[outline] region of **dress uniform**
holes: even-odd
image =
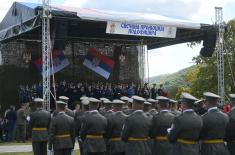
[[[127,116],[129,113],[129,111],[128,102],[130,98],[126,96],[123,96],[119,99],[121,100],[125,103],[124,104],[122,108],[122,110]]]
[[[179,116],[181,113],[182,112],[178,110],[177,107],[174,107],[178,105],[176,105],[177,103],[177,101],[171,99],[169,103],[170,103],[171,110],[171,114],[172,112],[175,116]]]
[[[172,155],[199,155],[199,147],[197,141],[199,140],[200,132],[202,128],[202,118],[194,112],[192,108],[194,103],[197,99],[191,95],[187,93],[182,93],[181,98],[182,105],[184,110],[182,114],[175,118],[172,125],[170,129],[168,129],[169,133],[168,134],[168,140],[172,143],[173,143]]]
[[[25,105],[21,105],[23,106],[19,109],[18,109],[16,113],[17,117],[16,122],[16,138],[17,142],[21,142],[19,141],[25,142],[26,136],[26,116],[25,109]]]
[[[149,112],[151,107],[151,103],[146,101],[145,100],[143,110],[148,117],[152,118],[152,116],[150,112]]]
[[[66,104],[66,106],[65,113],[71,117],[74,118],[74,113],[71,109],[70,110]],[[60,96],[59,99],[60,100],[66,103],[67,104],[68,104],[69,98],[65,96]],[[57,115],[58,113],[56,110],[53,114],[53,117]]]
[[[104,155],[106,151],[106,144],[104,139],[103,136],[105,132],[105,130],[107,126],[107,119],[99,113],[96,109],[97,109],[100,102],[100,100],[93,98],[89,98],[89,104],[90,110],[86,115],[83,120],[80,132],[80,136],[83,142],[84,150],[84,154],[87,155]]]
[[[136,110],[126,118],[122,132],[122,136],[121,137],[124,142],[126,142],[126,148],[125,155],[149,155],[151,154],[151,150],[147,141],[149,136],[151,125],[151,118],[146,115],[143,111],[142,108],[143,108],[143,104],[145,101],[145,99],[141,97],[137,96],[133,96],[133,108]]]
[[[229,95],[230,99],[231,103],[230,102],[232,109],[231,107],[231,111],[228,113],[229,119],[229,123],[227,127],[226,136],[227,144],[229,151],[231,155],[235,155],[235,131],[234,133],[235,129],[235,94],[231,94]]]
[[[60,110],[56,116],[51,119],[51,122],[49,132],[49,150],[54,150],[54,155],[71,155],[71,153],[74,147],[75,139],[74,120],[74,119],[66,114],[65,114],[64,110],[62,110],[58,109]],[[62,101],[57,101],[56,103],[58,107],[60,106],[66,108],[64,107],[68,104]]]
[[[109,139],[109,148],[110,146],[109,153],[111,155],[125,155],[125,144],[121,139],[121,133],[124,122],[127,116],[123,111],[122,112],[120,107],[120,111],[116,111],[108,117],[108,123],[107,127],[106,134],[105,133],[107,139]],[[114,100],[111,102],[115,105],[113,106],[121,106],[126,103],[120,100]]]
[[[104,105],[104,109],[101,109],[99,112],[104,116],[107,118],[111,113],[112,115],[113,110],[112,112],[112,102],[109,100],[107,99],[102,101]]]
[[[156,115],[158,113],[156,109],[156,106],[157,100],[150,98],[146,100],[152,104],[152,107],[150,111],[149,112],[152,116]]]
[[[79,135],[80,129],[81,129],[81,125],[83,120],[86,115],[87,111],[85,111],[84,107],[83,109],[75,112],[74,123],[75,121],[75,130],[76,136],[78,140],[79,147],[80,153],[80,155],[84,155],[83,148],[83,144],[81,139]],[[89,105],[89,101],[88,98],[80,98],[82,106],[87,106]]]
[[[218,95],[208,92],[203,93],[203,94],[205,98],[205,104],[209,111],[202,116],[203,122],[203,128],[201,132],[201,137],[202,141],[201,152],[202,155],[227,155],[228,153],[227,147],[225,146],[224,141],[225,136],[226,132],[226,128],[228,124],[229,120],[228,116],[220,111],[216,106],[217,106],[217,102],[220,97]]]
[[[50,122],[51,116],[49,112],[45,110],[42,109],[43,99],[39,98],[36,98],[35,97],[34,102],[37,106],[38,107],[36,111],[31,113],[29,119],[29,127],[31,130],[32,139],[32,143],[34,155],[47,155],[47,149],[48,133]]]
[[[175,116],[168,110],[169,106],[169,99],[165,97],[161,96],[158,96],[157,98],[160,105],[161,107],[161,104],[165,104],[164,105],[160,110],[160,112],[153,117],[152,121],[152,125],[150,137],[153,139],[154,139],[154,143],[152,153],[152,155],[170,155],[172,148],[172,143],[171,145],[168,141],[167,134],[167,129],[170,128]]]

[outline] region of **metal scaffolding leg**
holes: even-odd
[[[217,65],[218,83],[218,95],[222,97],[221,98],[219,102],[220,105],[223,105],[224,103],[224,98],[225,94],[224,89],[224,60],[223,43],[223,35],[224,31],[223,20],[223,16],[222,7],[215,7],[215,19],[216,23],[215,23],[218,29],[218,32],[216,46],[217,61]]]
[[[50,54],[51,50],[50,33],[50,11],[50,0],[43,0],[43,4],[42,21],[42,66],[43,86],[43,97],[44,101],[43,108],[49,111],[50,111]]]

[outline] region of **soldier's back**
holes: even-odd
[[[171,113],[175,115],[175,116],[179,116],[182,112],[178,110],[174,109],[175,110],[171,110]]]
[[[132,154],[139,155],[147,155],[151,154],[151,149],[150,151],[149,145],[147,141],[148,139],[151,126],[152,122],[151,123],[151,118],[146,115],[143,111],[139,110],[134,112],[126,118],[124,125],[124,127],[122,133],[122,140],[126,142],[127,142],[127,144],[125,154],[128,155],[134,155]]]
[[[235,129],[235,110],[234,108],[228,113],[229,119],[229,123],[227,127],[226,136],[227,144],[229,151],[231,155],[235,155],[235,131],[234,133]]]
[[[153,117],[152,121],[151,136],[154,140],[153,155],[158,155],[156,154],[162,155],[166,155],[170,154],[170,152],[172,148],[172,144],[169,143],[167,137],[167,129],[170,128],[173,122],[175,116],[171,113],[168,111],[162,111]]]
[[[95,111],[90,111],[87,113],[85,118],[83,119],[82,126],[80,133],[80,135],[81,137],[84,142],[84,152],[87,153],[102,153],[106,151],[106,145],[103,136],[104,132],[105,134],[105,129],[107,125],[107,119],[98,112],[99,111],[93,110]]]
[[[65,113],[69,116],[73,118],[74,118],[74,111],[70,110],[72,109],[66,108]]]
[[[30,115],[30,120],[29,125],[32,130],[32,141],[34,142],[47,141],[48,139],[48,133],[50,121],[51,117],[49,112],[45,110],[41,109],[40,109],[33,112]]]
[[[108,119],[108,125],[107,129],[106,134],[107,139],[109,139],[110,149],[110,154],[120,153],[124,153],[125,151],[125,144],[122,140],[121,142],[121,133],[125,119],[127,118],[127,115],[123,113],[125,112],[120,111],[118,112],[114,112],[113,115],[112,113]]]
[[[74,140],[75,136],[74,129],[74,119],[66,114],[64,113],[58,113],[56,116],[51,119],[50,132],[50,143],[53,144],[53,149],[55,150],[68,149],[72,149],[74,146]]]
[[[200,132],[202,128],[203,123],[202,122],[202,118],[194,112],[192,111],[186,111],[188,112],[183,112],[182,114],[175,118],[173,122],[172,129],[168,135],[168,140],[172,143],[173,143],[172,155],[199,155],[199,147],[197,142],[198,142],[200,136]]]
[[[217,109],[215,109],[206,113],[202,116],[203,122],[203,128],[201,132],[202,145],[202,149],[201,151],[202,155],[208,155],[210,154],[219,155],[223,154],[224,155],[228,154],[227,149],[224,143],[224,140],[226,132],[226,128],[228,124],[229,120],[228,116]]]

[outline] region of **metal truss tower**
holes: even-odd
[[[50,56],[51,48],[50,31],[50,27],[51,9],[50,4],[51,4],[50,0],[42,0],[43,11],[42,12],[42,66],[43,86],[43,97],[44,101],[43,108],[49,111],[50,111]]]
[[[223,14],[222,7],[215,7],[215,22],[217,29],[217,38],[216,47],[217,61],[217,65],[218,83],[218,95],[222,97],[221,98],[219,104],[222,105],[224,104],[224,98],[225,94],[224,85],[224,56],[223,43],[224,39],[223,37],[224,29],[223,18]]]

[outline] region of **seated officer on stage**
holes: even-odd
[[[202,130],[202,118],[193,111],[194,104],[197,99],[188,93],[182,93],[181,98],[181,102],[183,113],[174,119],[173,123],[170,129],[168,129],[168,140],[172,143],[173,143],[172,155],[199,155],[199,150],[198,143],[197,143],[199,139],[201,128]]]
[[[165,97],[161,96],[158,96],[157,98],[160,112],[154,116],[152,120],[152,125],[150,137],[153,139],[154,139],[154,143],[152,155],[169,155],[171,150],[172,150],[172,143],[171,145],[168,141],[167,134],[167,129],[171,127],[171,125],[173,122],[175,115],[170,112],[169,109],[169,99]]]
[[[107,126],[107,119],[98,112],[97,110],[100,103],[100,100],[93,98],[89,98],[89,112],[87,112],[86,117],[83,118],[80,132],[80,136],[83,142],[84,152],[85,155],[105,155],[106,149],[106,144],[104,139],[103,136],[105,132],[105,130]]]
[[[29,121],[29,127],[32,131],[32,143],[34,155],[47,155],[47,150],[48,132],[51,117],[49,112],[45,110],[42,109],[43,103],[44,102],[43,99],[39,98],[35,98],[34,100],[34,104],[36,104],[36,111],[35,111],[30,114]]]
[[[229,123],[227,127],[226,136],[227,144],[230,154],[231,155],[235,155],[235,94],[229,94],[230,100],[231,111],[228,113],[229,119]]]
[[[65,110],[67,103],[66,103],[62,101],[56,101],[58,113],[56,116],[51,119],[51,121],[49,133],[49,145],[48,149],[51,151],[54,150],[54,155],[71,155],[71,153],[74,147],[75,140],[74,119],[66,114],[65,115]]]
[[[229,120],[228,116],[220,111],[217,107],[217,103],[220,97],[220,96],[217,95],[210,92],[207,92],[203,93],[205,100],[205,104],[208,111],[209,112],[205,113],[202,117],[203,121],[203,128],[201,132],[201,137],[202,141],[201,152],[202,155],[227,155],[228,153],[226,145],[224,144],[224,140],[226,132],[226,128],[229,122]]]
[[[125,155],[150,155],[151,153],[151,149],[149,148],[149,144],[147,141],[150,133],[151,123],[151,118],[146,115],[142,110],[144,105],[145,99],[141,97],[137,96],[134,96],[132,97],[133,101],[133,108],[134,112],[127,117],[124,124],[121,137],[124,142],[126,142],[126,148]]]
[[[114,109],[114,113],[109,116],[108,119],[108,124],[106,132],[106,138],[109,139],[109,150],[108,154],[113,155],[124,155],[125,153],[125,144],[122,140],[121,142],[121,133],[123,126],[125,120],[127,116],[122,110],[122,106],[126,103],[120,100],[115,99],[115,100],[112,101]]]

